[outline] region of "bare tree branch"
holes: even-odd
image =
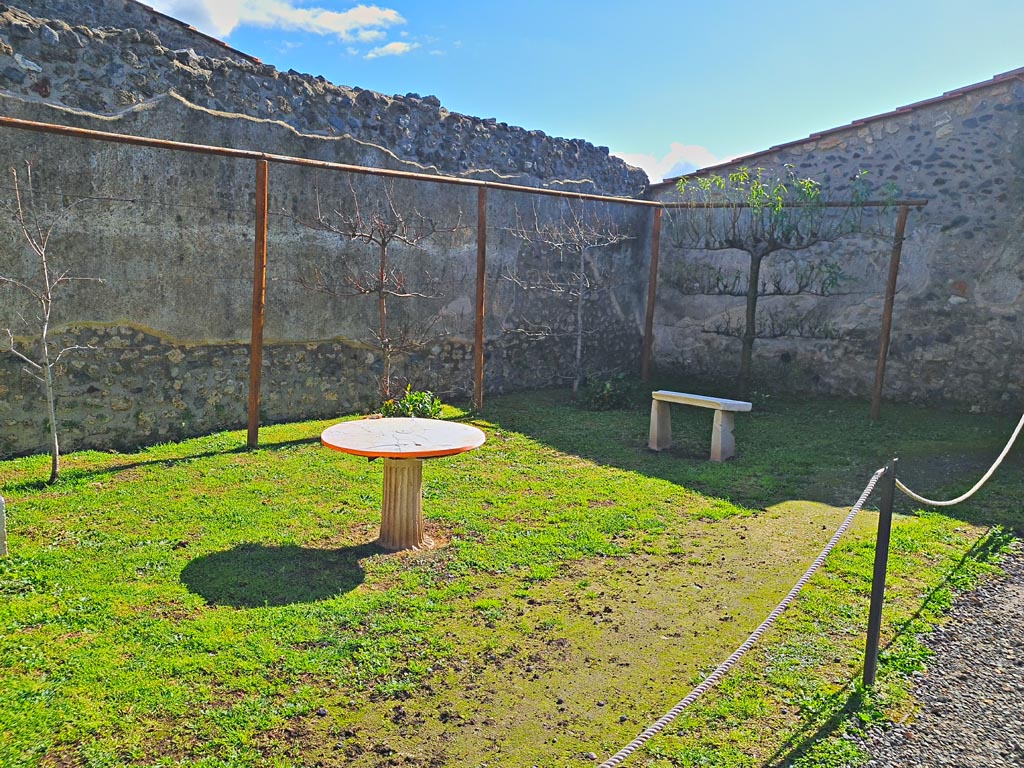
[[[568,296],[573,300],[575,345],[573,391],[577,392],[583,376],[583,338],[591,333],[584,328],[584,307],[599,294],[610,290],[613,282],[599,279],[591,253],[616,245],[633,238],[621,230],[617,222],[601,215],[594,207],[588,207],[584,201],[570,201],[560,204],[558,219],[543,220],[537,204],[533,204],[531,215],[525,217],[516,206],[514,225],[507,230],[511,235],[557,257],[558,265],[536,266],[521,274],[518,266],[505,268],[501,276],[523,291],[541,291]],[[532,329],[525,317],[518,320],[528,326],[517,331],[532,338],[541,337],[534,325]],[[555,331],[547,326],[546,336],[556,335]]]
[[[376,270],[360,269],[345,258],[338,258],[329,273],[316,265],[311,268],[311,273],[300,276],[299,283],[309,289],[335,296],[376,296],[378,308],[377,327],[369,332],[381,353],[383,365],[380,387],[381,398],[388,399],[393,395],[392,367],[395,355],[416,351],[448,333],[440,314],[415,329],[408,323],[396,325],[389,316],[388,299],[439,299],[444,295],[438,290],[426,290],[411,286],[408,276],[391,262],[391,249],[397,244],[414,250],[434,235],[462,231],[461,210],[454,225],[442,225],[417,210],[406,213],[397,206],[394,194],[394,181],[381,181],[381,194],[368,205],[361,199],[350,178],[347,206],[333,208],[329,215],[324,213],[325,207],[321,201],[319,185],[315,185],[315,219],[296,218],[306,228],[334,235],[344,241],[361,243],[374,248],[377,256]],[[439,280],[425,272],[426,287],[439,288]],[[442,331],[440,337],[434,330],[440,325]],[[332,274],[339,275],[332,281]]]
[[[38,347],[38,357],[34,359],[18,348],[12,328],[5,328],[8,342],[7,352],[26,365],[25,373],[42,383],[46,400],[51,454],[50,484],[57,479],[60,467],[60,451],[56,410],[55,379],[58,373],[58,366],[66,354],[81,349],[93,349],[91,346],[75,344],[58,349],[50,337],[56,294],[62,285],[75,281],[103,282],[97,278],[72,276],[69,271],[54,271],[48,250],[51,237],[59,225],[66,221],[71,210],[80,200],[64,205],[55,213],[38,203],[30,163],[26,163],[25,181],[21,181],[15,168],[10,169],[13,182],[14,205],[5,204],[4,208],[11,214],[20,231],[23,243],[35,257],[39,272],[37,281],[0,275],[0,286],[9,286],[27,295],[39,309],[33,333]],[[25,325],[31,326],[19,311],[18,316]]]
[[[5,329],[7,334],[9,343],[6,351],[13,355],[36,371],[42,370],[41,366],[33,360],[22,353],[16,348],[14,336],[10,328]]]

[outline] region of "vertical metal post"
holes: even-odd
[[[874,685],[876,677],[885,586],[886,581],[894,502],[896,489],[896,476],[898,460],[894,458],[887,466],[885,474],[882,479],[880,508],[875,552],[874,567],[864,663],[863,683],[866,688]]]
[[[251,330],[247,444],[250,449],[258,448],[258,433],[260,418],[262,361],[263,357],[263,337],[265,317],[268,218],[269,200],[269,166],[266,160],[257,160],[256,189],[255,251],[254,260],[252,310],[252,326]]]
[[[653,323],[656,299],[661,225],[663,209],[659,207],[654,209],[648,290],[643,343],[641,377],[645,383],[649,380],[653,335]]]
[[[879,420],[883,385],[887,357],[890,341],[893,309],[902,248],[907,220],[909,213],[909,206],[903,205],[900,209],[897,220],[890,262],[886,292],[883,310],[880,346],[873,391],[871,410],[871,421]]]
[[[477,263],[475,309],[474,368],[474,406],[477,411],[481,411],[483,407],[484,387],[484,335],[486,292],[487,200],[487,187],[478,187],[478,196]]]

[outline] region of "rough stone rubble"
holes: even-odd
[[[216,53],[218,46],[192,32],[192,47],[175,48],[165,44],[157,29],[174,45],[186,40],[163,19],[151,28],[90,27],[55,18],[40,18],[32,13],[60,10],[41,0],[14,5],[0,4],[0,89],[19,98],[42,101],[107,116],[173,94],[204,110],[280,121],[304,133],[329,136],[348,135],[444,174],[467,175],[490,172],[510,182],[532,186],[558,186],[615,195],[638,195],[647,185],[647,175],[601,148],[579,139],[566,140],[488,119],[467,116],[444,109],[436,96],[388,96],[369,90],[332,84],[322,77],[281,71],[223,46],[219,56],[203,55]],[[82,8],[82,17],[89,18],[89,7]]]

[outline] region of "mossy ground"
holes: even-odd
[[[450,408],[446,414],[484,427],[489,441],[478,451],[427,463],[424,504],[431,533],[443,545],[432,551],[389,554],[375,548],[382,466],[321,449],[316,438],[328,421],[266,427],[260,451],[244,452],[244,434],[226,433],[124,455],[84,452],[69,456],[62,481],[43,487],[45,456],[0,462],[0,492],[8,499],[11,554],[0,566],[0,766],[55,766],[477,766],[586,765],[591,752],[606,758],[673,705],[759,623],[822,548],[874,469],[899,454],[907,482],[937,496],[968,486],[1010,433],[1012,419],[889,407],[881,424],[871,425],[865,405],[837,400],[762,399],[737,421],[738,458],[724,466],[705,462],[711,415],[694,409],[674,409],[675,450],[660,455],[646,451],[647,403],[641,396],[632,410],[604,413],[579,412],[562,391],[493,398],[481,419]],[[915,634],[942,615],[951,591],[989,569],[992,524],[1024,528],[1019,500],[1024,477],[1019,451],[980,497],[947,515],[921,514],[902,501],[895,529],[881,683],[869,697],[858,689],[876,516],[865,511],[793,609],[729,677],[630,762],[649,766],[841,765],[858,757],[842,730],[911,706],[900,675],[923,662]]]

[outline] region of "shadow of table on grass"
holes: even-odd
[[[230,549],[195,558],[182,570],[180,581],[192,592],[205,598],[209,604],[245,608],[286,605],[320,601],[350,592],[363,582],[365,574],[359,560],[380,552],[379,548],[372,544],[332,549],[307,548],[294,545],[273,546],[244,542]]]

